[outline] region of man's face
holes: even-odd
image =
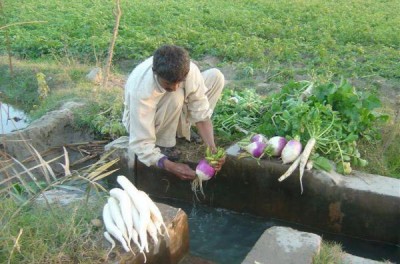
[[[158,77],[158,81],[161,86],[168,92],[174,92],[180,87],[183,82],[184,81],[176,82],[171,82],[164,79],[160,77]]]

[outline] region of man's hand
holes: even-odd
[[[164,166],[167,171],[171,172],[176,175],[176,176],[182,180],[194,180],[196,176],[196,174],[194,170],[190,168],[187,164],[180,163],[176,163],[169,160],[165,160],[164,162]]]
[[[213,165],[213,167],[216,171],[216,173],[220,171],[222,167],[226,160],[226,156],[224,156],[220,159],[219,159],[217,164]]]

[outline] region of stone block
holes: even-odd
[[[262,264],[311,264],[314,256],[319,253],[322,240],[320,236],[310,233],[302,232],[289,228],[277,226],[268,229],[263,233],[253,248],[248,254],[242,264],[253,264],[257,263]]]

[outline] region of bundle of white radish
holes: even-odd
[[[205,196],[203,190],[202,183],[203,181],[207,181],[214,177],[216,173],[216,171],[213,166],[217,165],[225,156],[226,154],[224,149],[222,148],[217,148],[217,150],[213,154],[211,150],[211,149],[207,147],[206,152],[205,158],[199,161],[198,165],[196,167],[196,178],[192,181],[191,186],[193,192],[194,192],[197,198],[197,192],[199,189],[203,196],[204,197]]]
[[[147,194],[139,190],[124,176],[117,176],[117,182],[121,185],[122,189],[118,188],[114,188],[110,190],[110,196],[107,203],[103,209],[103,220],[107,231],[104,233],[104,237],[112,244],[111,251],[115,245],[113,238],[119,241],[126,252],[133,251],[131,247],[131,240],[139,248],[139,252],[143,253],[146,263],[146,257],[145,252],[149,252],[147,233],[149,234],[155,244],[159,244],[158,234],[162,235],[166,234],[168,237],[168,231],[162,217],[161,213],[156,205]],[[165,228],[163,233],[161,227]]]
[[[330,139],[322,137],[332,129],[335,119],[332,115],[332,119],[329,125],[328,124],[321,133],[322,128],[317,126],[310,128],[307,125],[306,128],[311,138],[307,142],[306,147],[305,145],[304,150],[299,157],[295,159],[293,163],[289,168],[278,180],[282,181],[291,175],[298,166],[299,168],[299,172],[300,176],[299,176],[301,191],[303,194],[303,189],[302,178],[304,174],[304,171],[307,165],[308,164],[312,163],[311,156],[318,143],[319,144],[324,145],[325,142],[330,140]]]

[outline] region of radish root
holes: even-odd
[[[283,175],[277,180],[281,182],[290,176],[294,172],[297,167],[299,167],[299,171],[300,177],[299,176],[301,190],[301,194],[303,193],[303,189],[302,178],[304,174],[304,171],[306,166],[309,161],[310,156],[316,144],[316,140],[315,138],[311,138],[307,143],[302,153],[297,158]]]

